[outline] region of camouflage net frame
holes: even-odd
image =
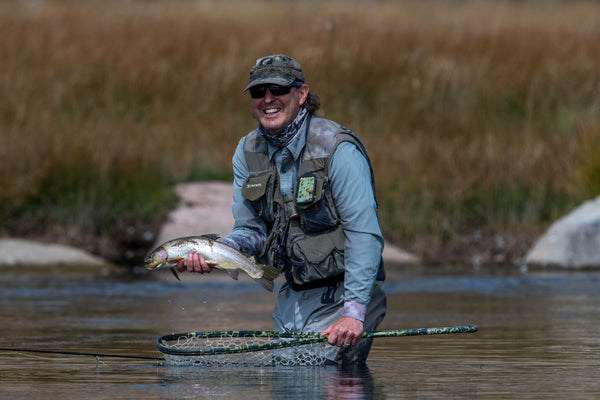
[[[156,341],[158,349],[162,352],[167,364],[179,366],[220,366],[224,365],[259,366],[274,366],[278,365],[291,366],[313,366],[324,365],[327,359],[335,355],[337,348],[327,344],[327,337],[315,332],[238,331],[214,331],[210,332],[193,332],[172,334],[159,337]],[[476,332],[477,326],[461,326],[457,327],[426,328],[369,332],[363,333],[362,338],[413,336]]]

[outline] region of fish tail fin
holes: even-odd
[[[263,266],[264,272],[262,277],[255,280],[259,283],[267,290],[272,292],[274,288],[274,280],[280,274],[280,270],[276,268],[268,266]]]

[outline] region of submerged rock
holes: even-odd
[[[525,257],[525,264],[533,266],[555,267],[580,269],[587,268],[600,268],[600,196],[592,200],[586,202],[565,216],[556,221],[535,244]]]

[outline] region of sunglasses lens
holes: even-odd
[[[269,86],[269,91],[270,91],[272,95],[277,96],[285,95],[289,93],[292,87],[288,86],[282,86],[276,85],[274,86]]]
[[[266,86],[257,86],[249,88],[249,90],[251,97],[255,99],[264,97],[266,93]]]
[[[274,96],[280,96],[288,94],[290,91],[292,86],[270,85],[262,85],[249,88],[250,96],[255,99],[262,98],[266,95],[266,90],[269,89],[270,93]]]

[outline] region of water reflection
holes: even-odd
[[[174,391],[169,394],[181,398],[185,398],[203,395],[210,396],[217,396],[226,394],[228,398],[242,398],[247,399],[258,398],[281,399],[380,399],[386,396],[377,387],[368,366],[352,367],[323,366],[317,367],[266,367],[246,368],[234,367],[230,368],[220,367],[198,368],[166,366],[164,376],[158,380],[159,384],[170,386]],[[223,390],[223,382],[227,382],[227,391]]]

